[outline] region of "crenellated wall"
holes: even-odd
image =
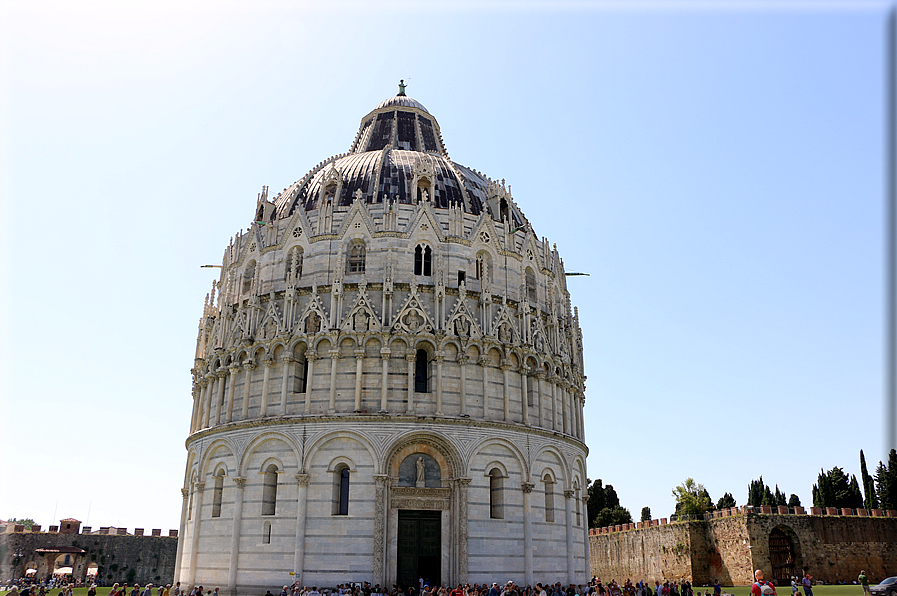
[[[887,578],[897,566],[897,512],[877,512],[875,516],[844,509],[850,515],[806,515],[800,507],[800,514],[746,512],[744,508],[734,508],[700,521],[627,524],[615,527],[590,530],[591,571],[604,580],[690,580],[696,585],[710,585],[716,578],[724,585],[750,585],[754,569],[763,569],[766,576],[781,584],[789,583],[773,568],[770,535],[776,530],[786,536],[792,545],[792,568],[796,573],[808,568],[811,575],[826,582],[853,581],[862,569],[874,580]]]

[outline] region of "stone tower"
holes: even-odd
[[[176,580],[243,594],[298,581],[305,585],[330,586],[353,580],[389,585],[424,578],[441,585],[512,580],[525,585],[539,581],[584,583],[589,573],[586,515],[586,454],[583,423],[584,385],[581,331],[566,288],[563,261],[548,240],[538,238],[505,184],[449,160],[436,119],[420,103],[405,95],[403,87],[364,117],[349,152],[326,159],[275,198],[262,188],[248,230],[233,237],[225,248],[220,277],[205,302],[199,328],[193,373],[193,409],[189,435]]]

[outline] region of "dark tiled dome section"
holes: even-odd
[[[387,152],[377,151],[350,154],[339,158],[315,172],[304,185],[301,180],[281,195],[277,203],[277,217],[286,217],[292,214],[298,205],[309,211],[317,209],[320,192],[324,179],[331,166],[342,172],[342,188],[336,202],[338,206],[348,207],[355,199],[356,190],[361,190],[363,200],[367,203],[382,203],[385,195],[395,202],[412,205],[418,199],[410,187],[414,177],[413,169],[415,163],[422,159],[430,162],[433,166],[435,175],[433,203],[435,208],[447,208],[451,205],[463,204],[466,212],[476,215],[481,213],[486,200],[487,180],[481,175],[465,167],[455,164],[440,156],[405,150],[394,149]],[[467,201],[465,202],[462,186],[467,190]],[[381,157],[385,160],[380,168]]]
[[[429,114],[428,110],[419,102],[405,95],[398,95],[381,102],[374,110],[391,107],[407,107],[419,109]]]

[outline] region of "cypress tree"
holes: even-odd
[[[867,509],[874,509],[878,508],[878,502],[873,479],[868,472],[863,451],[861,448],[860,452],[861,474],[864,495],[865,493],[864,506]]]

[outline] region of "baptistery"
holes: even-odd
[[[204,302],[193,369],[193,400],[175,581],[236,594],[251,593],[298,581],[305,585],[332,586],[345,582],[454,584],[494,581],[583,583],[589,572],[586,508],[586,449],[583,424],[584,386],[582,336],[557,247],[537,235],[504,183],[450,160],[435,116],[401,90],[364,117],[348,152],[326,159],[275,197],[262,187],[247,227],[225,246],[220,276]]]

